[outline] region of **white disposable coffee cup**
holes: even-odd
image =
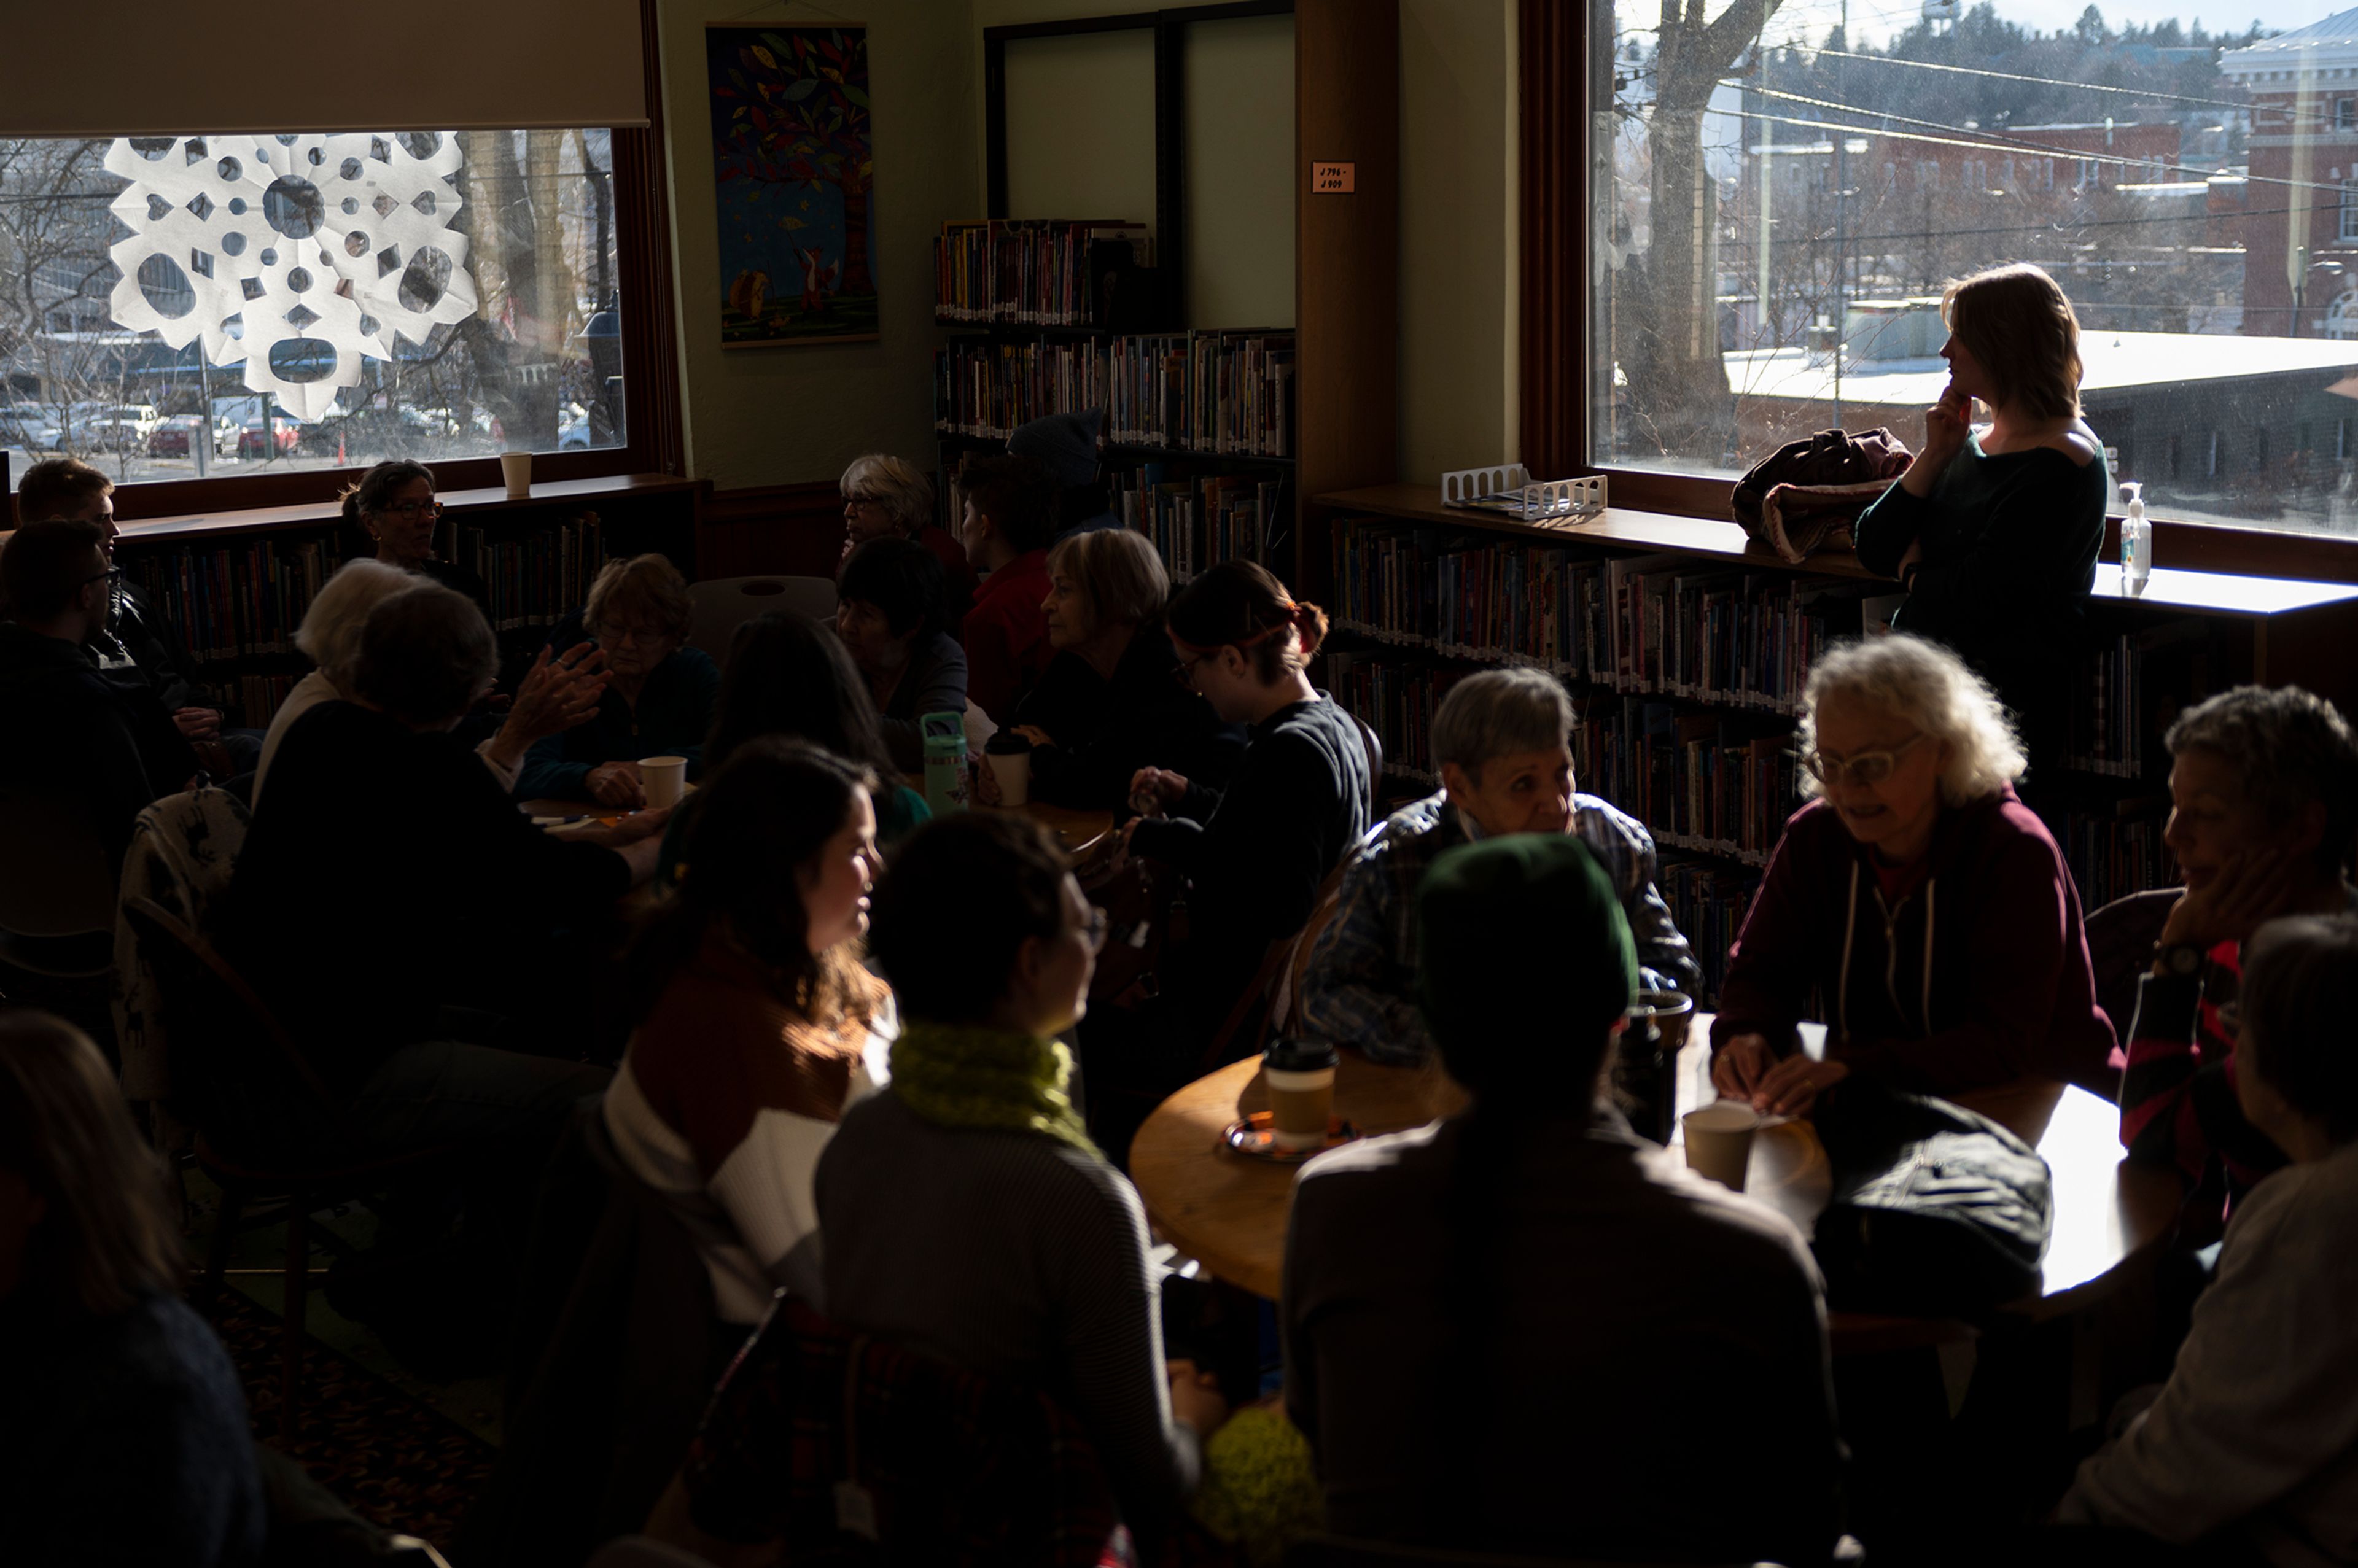
[[[1740,1102],[1723,1100],[1688,1113],[1682,1119],[1687,1162],[1691,1169],[1739,1193],[1745,1189],[1750,1148],[1760,1119],[1750,1107]]]
[[[1028,751],[1011,753],[986,752],[986,760],[993,773],[998,786],[1001,806],[1010,807],[1021,806],[1027,803],[1031,758]]]
[[[1278,1147],[1288,1151],[1324,1147],[1331,1123],[1336,1068],[1331,1066],[1305,1070],[1290,1070],[1263,1066],[1271,1105],[1272,1138]]]
[[[646,806],[650,809],[676,806],[684,795],[687,760],[681,756],[668,755],[641,759],[638,764],[644,791]]]
[[[506,496],[512,500],[528,497],[531,491],[532,455],[529,451],[503,452],[500,459]]]

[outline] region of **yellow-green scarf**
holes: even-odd
[[[990,1027],[909,1021],[891,1048],[892,1091],[922,1119],[943,1126],[1034,1132],[1061,1140],[1092,1155],[1100,1155],[1066,1093],[1074,1064],[1062,1042]]]

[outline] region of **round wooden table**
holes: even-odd
[[[1226,1126],[1267,1105],[1258,1058],[1247,1058],[1188,1085],[1158,1108],[1137,1132],[1130,1156],[1130,1175],[1163,1236],[1217,1278],[1273,1301],[1279,1290],[1295,1168],[1236,1155],[1221,1140]],[[2033,1143],[2052,1170],[2055,1219],[2039,1292],[2014,1310],[2042,1319],[2080,1306],[2131,1258],[2161,1241],[2174,1225],[2181,1197],[2173,1174],[2126,1164],[2118,1138],[2118,1108],[2086,1089],[2049,1082],[2030,1082],[1953,1097]],[[1464,1097],[1438,1070],[1379,1066],[1347,1050],[1336,1080],[1336,1111],[1368,1135],[1418,1126],[1462,1108]],[[1815,1133],[1805,1119],[1768,1127],[1755,1140],[1746,1189],[1809,1233],[1831,1195],[1830,1168]],[[1902,1339],[1928,1337],[1920,1322],[1835,1314],[1838,1349],[1884,1348]],[[1708,1015],[1701,1015],[1680,1061],[1679,1109],[1708,1100]],[[1823,1030],[1809,1030],[1812,1051],[1821,1048]]]

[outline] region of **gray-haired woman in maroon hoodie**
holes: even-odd
[[[1810,674],[1799,736],[1802,763],[1819,795],[1790,818],[1734,949],[1713,1032],[1713,1080],[1719,1092],[1778,1115],[1804,1112],[1819,1094],[1853,1074],[1903,1088],[1943,1094],[2032,1076],[2102,1084],[2115,1034],[2095,1000],[2078,892],[2052,837],[2012,789],[2027,761],[1991,690],[1944,647],[1900,634],[1838,648]],[[1801,1053],[1797,1028],[1814,995],[1822,1000],[1829,1039],[1823,1062]]]

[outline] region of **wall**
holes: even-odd
[[[1437,484],[1441,471],[1520,459],[1519,408],[1516,0],[1401,0],[1401,480]]]
[[[979,162],[964,156],[979,100],[979,35],[961,6],[945,0],[865,0],[856,13],[869,27],[876,162],[877,272],[882,313],[879,341],[721,350],[718,336],[719,279],[702,34],[707,20],[819,22],[832,19],[806,5],[771,7],[740,19],[742,5],[717,0],[663,0],[663,59],[688,472],[725,489],[835,480],[849,459],[871,449],[893,450],[930,466],[933,328],[932,240],[942,220],[979,215],[983,206]]]

